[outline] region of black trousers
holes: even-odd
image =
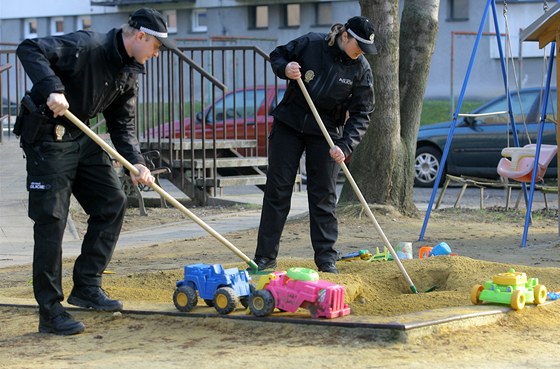
[[[269,139],[269,155],[267,177],[255,256],[276,259],[278,255],[281,235],[290,209],[294,183],[302,153],[306,152],[307,187],[309,210],[311,242],[314,250],[314,260],[317,266],[329,262],[335,262],[337,254],[334,247],[338,237],[338,222],[336,216],[336,181],[340,168],[338,164],[330,157],[328,143],[323,136],[309,135],[298,132],[280,121],[275,120]]]
[[[126,197],[108,155],[86,135],[82,134],[72,141],[56,142],[40,140],[32,145],[22,143],[27,162],[27,186],[29,193],[29,216],[34,222],[33,289],[41,314],[48,317],[57,315],[64,311],[60,302],[64,299],[61,282],[62,276],[62,242],[69,209],[71,195],[72,193],[89,216],[87,232],[82,243],[81,252],[74,265],[73,274],[74,286],[101,286],[102,274],[111,259],[122,225],[126,207]]]

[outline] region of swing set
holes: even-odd
[[[418,241],[423,241],[430,215],[449,151],[454,131],[459,117],[474,117],[505,114],[509,116],[514,147],[507,147],[502,150],[502,158],[499,163],[497,169],[498,174],[507,181],[510,179],[521,183],[527,207],[524,231],[521,246],[526,247],[528,228],[531,221],[531,209],[536,182],[542,180],[549,164],[557,155],[557,145],[550,145],[542,144],[543,130],[546,116],[556,44],[554,37],[558,37],[558,31],[552,33],[552,39],[542,44],[542,32],[538,31],[546,21],[557,14],[560,22],[560,3],[549,10],[546,0],[543,6],[545,13],[540,19],[521,33],[521,40],[535,41],[535,37],[539,37],[541,49],[551,42],[550,54],[547,66],[546,59],[546,51],[544,58],[546,67],[546,80],[541,97],[541,116],[539,122],[539,130],[536,144],[531,143],[527,145],[520,147],[516,124],[512,110],[511,95],[509,89],[508,69],[509,63],[506,59],[510,60],[513,68],[513,75],[516,76],[511,49],[510,36],[507,14],[507,0],[503,1],[503,13],[505,24],[506,58],[502,47],[496,7],[496,0],[487,0],[467,70],[446,142],[421,232]],[[490,9],[492,10],[496,39],[507,101],[508,111],[479,114],[460,114],[466,89],[483,32],[483,28]],[[519,93],[519,85],[517,77],[515,77],[516,88]],[[530,190],[528,195],[526,184],[530,183]],[[557,132],[557,140],[560,140],[560,132]],[[531,141],[527,131],[527,138]]]

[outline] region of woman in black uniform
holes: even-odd
[[[274,121],[269,140],[269,163],[256,251],[254,260],[260,270],[276,267],[280,239],[290,208],[292,192],[301,156],[306,153],[307,186],[310,218],[310,233],[314,254],[314,259],[319,271],[337,273],[335,243],[338,236],[338,225],[336,215],[336,181],[340,168],[338,164],[350,156],[366,132],[374,106],[373,78],[370,66],[363,54],[375,54],[373,24],[366,17],[352,17],[344,24],[334,24],[329,34],[309,33],[276,48],[270,55],[273,71],[279,78],[294,80],[302,78],[322,120],[335,144],[332,149],[323,135],[303,94],[296,81],[290,81],[284,98],[273,112]]]

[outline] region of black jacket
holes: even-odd
[[[133,164],[144,163],[134,131],[134,121],[138,83],[138,74],[144,73],[144,66],[131,59],[123,60],[118,49],[118,37],[122,37],[122,30],[114,29],[105,34],[86,31],[80,31],[59,36],[24,40],[17,48],[17,55],[33,84],[31,95],[37,106],[45,104],[50,93],[55,92],[64,93],[69,103],[69,110],[81,120],[85,122],[103,112],[111,139],[117,151]],[[64,118],[58,117],[57,120],[71,126]]]
[[[369,64],[363,55],[353,60],[335,44],[331,48],[325,39],[327,34],[309,33],[278,47],[270,55],[273,71],[279,78],[286,79],[285,68],[289,62],[294,61],[300,63],[302,78],[322,120],[335,144],[341,148],[346,156],[350,155],[359,143],[366,131],[375,105],[372,72]],[[323,135],[296,81],[290,81],[283,99],[272,113],[279,120],[303,133]],[[346,110],[350,116],[346,121]]]

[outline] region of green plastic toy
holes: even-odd
[[[539,284],[538,278],[528,278],[524,272],[517,272],[513,269],[509,269],[507,273],[500,273],[494,276],[492,280],[487,281],[482,285],[476,285],[471,289],[470,296],[471,302],[476,305],[486,302],[490,302],[510,305],[515,310],[519,310],[523,309],[526,303],[541,304],[546,301],[547,295],[547,288],[543,285]]]

